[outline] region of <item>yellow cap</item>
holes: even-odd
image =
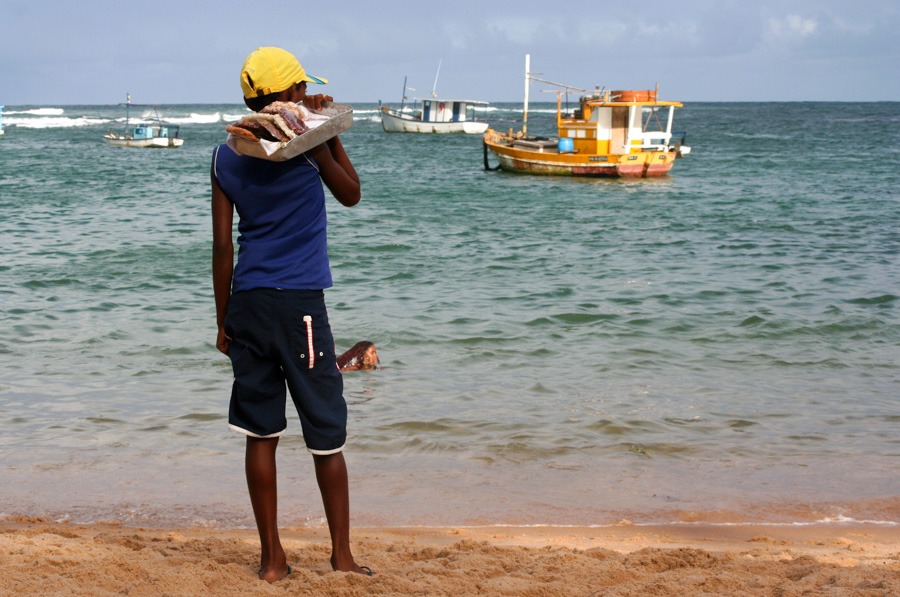
[[[327,79],[318,78],[307,74],[302,66],[295,56],[286,50],[276,47],[261,47],[254,50],[246,59],[241,70],[241,87],[245,98],[253,98],[283,91],[302,81],[319,84],[327,84]]]

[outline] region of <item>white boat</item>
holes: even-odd
[[[488,122],[478,119],[476,109],[485,110],[489,103],[484,101],[474,100],[444,99],[438,98],[436,93],[437,75],[431,98],[415,100],[414,109],[410,112],[404,110],[406,98],[406,77],[404,81],[404,90],[400,110],[380,106],[382,125],[385,132],[416,133],[455,133],[482,134],[488,129]]]
[[[488,122],[477,120],[474,114],[475,106],[488,106],[487,102],[473,100],[433,99],[421,99],[417,108],[413,113],[401,112],[382,105],[381,112],[383,129],[387,132],[430,133],[456,133],[483,134],[488,128]]]
[[[183,146],[184,140],[178,137],[179,127],[163,125],[154,106],[144,106],[131,103],[130,93],[128,94],[126,103],[121,105],[126,106],[125,130],[121,133],[109,131],[103,136],[103,141],[109,145],[120,147],[165,148],[175,148]],[[155,122],[141,122],[132,126],[130,122],[130,107],[152,108]]]

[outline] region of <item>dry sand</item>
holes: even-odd
[[[804,527],[756,526],[636,526],[625,523],[610,527],[361,528],[352,530],[354,552],[359,563],[371,566],[378,573],[373,577],[331,572],[327,566],[329,551],[326,529],[285,529],[282,538],[294,571],[286,580],[268,586],[255,578],[258,541],[254,530],[138,529],[112,524],[75,525],[38,519],[0,519],[0,595],[299,595],[322,596],[389,595],[582,596],[655,595],[810,595],[875,596],[900,595],[900,528],[836,525]]]

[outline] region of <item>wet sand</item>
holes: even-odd
[[[842,595],[883,596],[900,594],[900,527],[861,525],[781,526],[725,526],[703,525],[638,526],[627,523],[604,527],[409,527],[355,528],[351,534],[357,562],[374,568],[376,577],[331,572],[328,567],[329,545],[325,528],[291,528],[283,530],[283,542],[294,570],[288,578],[271,586],[255,579],[259,543],[254,530],[128,528],[117,524],[74,525],[35,518],[0,519],[0,595],[307,595],[312,596],[393,595],[578,596],[621,595]]]

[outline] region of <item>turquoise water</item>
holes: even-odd
[[[900,103],[697,103],[677,112],[675,129],[686,130],[693,152],[664,179],[623,181],[532,177],[484,170],[479,136],[388,135],[381,130],[374,104],[356,104],[354,126],[342,138],[363,180],[363,202],[349,210],[329,200],[330,249],[335,285],[326,295],[339,351],[364,338],[376,342],[384,368],[344,376],[350,411],[349,461],[354,524],[609,524],[625,518],[638,523],[681,521],[801,523],[823,521],[900,522]],[[99,137],[121,117],[117,106],[5,107],[6,138],[0,145],[0,285],[0,515],[41,515],[75,521],[110,520],[145,525],[253,526],[243,475],[243,439],[226,428],[231,366],[213,347],[216,329],[210,277],[209,158],[227,123],[243,114],[238,105],[161,106],[163,120],[181,125],[182,149],[157,151],[106,147]],[[295,414],[279,452],[282,523],[321,524],[322,511]],[[496,129],[518,128],[522,106],[499,103],[488,115]],[[529,133],[552,134],[553,111],[545,104],[529,111]]]

